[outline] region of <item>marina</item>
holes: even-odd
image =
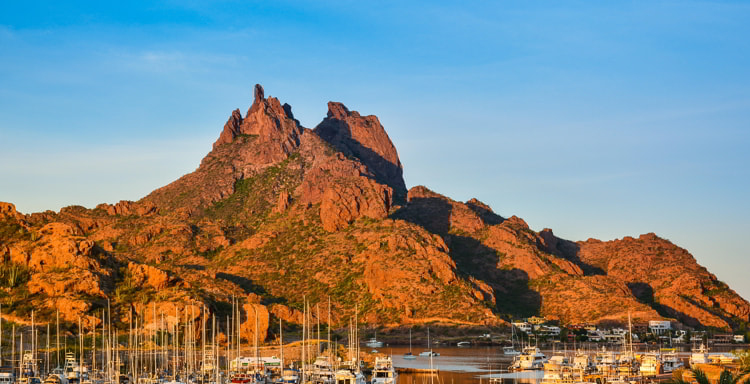
[[[152,321],[147,327],[139,316],[130,317],[126,330],[115,330],[103,310],[99,327],[86,331],[80,321],[76,330],[69,324],[61,330],[59,322],[37,326],[32,312],[31,325],[22,326],[14,323],[4,328],[9,335],[3,335],[0,321],[0,384],[348,384],[477,383],[518,384],[653,383],[670,380],[675,372],[688,367],[714,371],[727,369],[736,372],[740,366],[739,355],[747,356],[747,346],[731,345],[708,347],[704,344],[664,347],[654,344],[634,343],[621,337],[617,343],[593,342],[571,344],[558,342],[526,344],[520,339],[520,353],[515,353],[515,334],[507,341],[494,344],[490,334],[474,337],[440,336],[451,329],[425,330],[425,350],[417,355],[412,353],[412,329],[408,334],[409,345],[392,345],[387,342],[399,339],[399,334],[388,334],[382,339],[361,337],[356,315],[349,322],[348,329],[333,332],[328,328],[326,338],[321,338],[320,324],[314,324],[304,316],[301,330],[285,333],[283,323],[278,323],[277,341],[263,345],[256,316],[253,329],[241,328],[239,306],[236,302],[230,315],[222,325],[204,309],[198,313],[185,314],[184,324],[177,315],[171,324],[152,307]]]

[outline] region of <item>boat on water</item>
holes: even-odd
[[[229,382],[235,384],[266,384],[270,382],[269,378],[270,374],[266,365],[266,361],[259,358],[252,358],[238,357],[229,363],[233,367],[233,372],[229,378]]]
[[[389,357],[379,357],[375,359],[374,367],[372,373],[371,384],[396,384],[398,381],[398,374],[393,365],[392,359]]]
[[[588,354],[581,350],[576,352],[571,365],[574,370],[583,372],[584,374],[588,374],[594,371],[596,367],[594,365],[592,360]]]
[[[65,364],[63,370],[68,383],[73,384],[82,382],[88,380],[88,372],[86,367],[80,366],[73,352],[66,352],[65,357]]]
[[[471,342],[467,341],[462,341],[457,343],[457,347],[469,347],[471,346]]]
[[[366,384],[366,380],[364,375],[358,370],[355,371],[344,369],[335,372],[335,380],[336,384]]]
[[[57,373],[53,373],[49,375],[44,379],[43,383],[46,384],[68,384],[68,382],[65,376],[61,374]]]
[[[34,376],[32,377],[21,377],[16,380],[16,384],[42,384],[42,380],[38,377]]]
[[[309,374],[309,380],[316,383],[333,383],[335,378],[335,371],[329,358],[325,356],[318,356],[314,362],[313,361],[312,367],[307,370]]]
[[[288,368],[282,369],[282,371],[276,382],[278,384],[299,384],[301,376],[299,370]]]
[[[430,342],[430,331],[428,327],[427,332],[427,347],[430,349],[424,351],[419,354],[419,356],[426,357],[435,357],[440,356],[440,354],[436,352],[433,351]]]
[[[693,348],[691,352],[691,356],[689,360],[689,364],[691,368],[695,368],[697,364],[708,364],[710,363],[708,350],[702,342],[698,348]]]
[[[649,352],[642,355],[640,365],[639,371],[641,375],[646,376],[654,376],[662,373],[662,360],[660,354],[653,352]]]
[[[503,354],[506,356],[517,356],[521,354],[521,352],[515,349],[515,341],[517,337],[515,331],[515,327],[511,322],[511,346],[507,346],[503,347]]]
[[[4,367],[0,367],[0,384],[13,384],[15,380],[14,375],[12,371],[12,367],[6,366],[2,366]]]
[[[523,348],[521,354],[516,357],[510,368],[510,369],[515,371],[532,370],[539,370],[544,368],[544,364],[548,361],[547,357],[542,353],[538,347],[530,346]]]
[[[504,347],[503,348],[503,354],[506,356],[517,356],[521,354],[521,352],[516,350],[514,346],[506,346]]]
[[[677,355],[676,350],[670,349],[665,351],[662,355],[662,371],[665,373],[670,373],[676,370],[684,367],[684,363],[681,361]]]
[[[562,384],[579,383],[583,382],[584,374],[583,370],[574,368],[568,356],[560,355],[555,355],[548,359],[548,361],[543,364],[543,376],[540,384]]]
[[[594,364],[596,372],[600,375],[606,377],[615,376],[617,368],[618,355],[616,352],[607,350],[603,347],[601,351],[597,351]]]
[[[230,383],[237,384],[267,384],[267,376],[262,374],[259,372],[254,372],[247,372],[235,373],[230,376]]]
[[[380,348],[383,346],[383,342],[377,340],[377,333],[376,331],[374,337],[366,341],[365,344],[367,347],[374,348]]]
[[[416,358],[416,357],[412,352],[412,339],[411,328],[409,331],[409,350],[408,352],[404,354],[403,358],[409,360],[417,359]]]

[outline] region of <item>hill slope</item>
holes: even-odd
[[[423,323],[437,320],[459,324],[501,324],[510,317],[542,315],[569,323],[623,320],[630,313],[639,321],[669,317],[693,326],[737,327],[749,321],[750,305],[696,262],[688,252],[652,234],[608,242],[573,242],[555,237],[551,230],[533,232],[520,217],[503,218],[475,199],[462,204],[418,185],[407,192],[397,151],[377,118],[348,110],[343,104],[330,102],[327,117],[313,130],[302,127],[292,114],[291,107],[266,94],[256,85],[254,102],[245,115],[233,110],[213,148],[196,170],[136,201],[100,205],[93,209],[74,206],[55,211],[22,215],[10,204],[0,204],[0,253],[3,257],[2,304],[20,319],[33,308],[41,309],[41,316],[49,318],[57,307],[69,322],[83,315],[89,326],[99,321],[95,313],[111,298],[117,315],[123,322],[133,310],[150,320],[145,308],[153,303],[166,313],[184,318],[203,305],[222,316],[230,311],[234,297],[242,297],[245,322],[258,315],[266,326],[276,318],[300,323],[304,298],[313,303],[326,303],[330,296],[334,323],[343,326],[357,305],[361,319],[372,324]]]

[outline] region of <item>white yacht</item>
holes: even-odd
[[[330,359],[324,356],[318,356],[314,362],[311,369],[309,370],[312,381],[320,383],[333,383],[335,378],[335,373],[332,365]]]
[[[683,362],[678,358],[676,351],[670,350],[662,355],[662,369],[664,373],[670,373],[680,368],[683,368],[684,366]]]
[[[395,369],[393,365],[392,359],[389,357],[376,357],[374,367],[372,373],[372,377],[371,384],[396,384],[398,381],[398,374]]]
[[[87,368],[79,365],[74,352],[66,352],[65,357],[65,362],[64,371],[65,377],[70,384],[79,383],[84,381],[88,379],[88,375]]]
[[[548,361],[547,357],[540,351],[538,347],[528,346],[530,347],[524,347],[523,350],[519,356],[517,356],[511,367],[512,370],[538,370],[543,368],[545,363]]]
[[[706,364],[710,363],[708,350],[702,342],[699,347],[692,350],[691,356],[689,360],[689,364],[691,368],[695,368],[697,364]]]
[[[383,346],[383,342],[377,340],[377,333],[376,331],[374,337],[366,341],[365,344],[367,347],[374,348],[379,348]]]
[[[300,384],[300,373],[297,369],[286,368],[282,370],[279,378],[276,383],[281,384]]]
[[[596,368],[591,359],[589,355],[583,351],[579,350],[576,354],[573,359],[572,366],[574,370],[580,371],[586,374],[593,372]]]
[[[338,370],[335,374],[335,384],[366,384],[366,380],[364,375],[360,371],[342,370]]]
[[[4,370],[0,371],[0,384],[13,384],[15,380],[14,375],[11,368],[7,370]]]
[[[644,376],[654,376],[663,372],[662,369],[662,362],[661,357],[658,353],[654,352],[649,352],[642,355],[640,365],[639,372]]]
[[[428,327],[427,332],[427,347],[430,349],[424,351],[419,354],[419,356],[428,357],[435,357],[441,355],[438,353],[433,351],[430,342],[430,331]]]

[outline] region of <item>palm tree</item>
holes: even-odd
[[[721,373],[717,384],[737,384],[744,383],[746,377],[750,372],[750,368],[745,368],[736,375],[732,374],[729,370],[725,369]],[[691,370],[694,377],[694,381],[698,384],[711,384],[705,373],[701,369],[695,368]],[[665,383],[669,384],[689,384],[693,381],[686,381],[681,375],[680,377],[671,379]]]

